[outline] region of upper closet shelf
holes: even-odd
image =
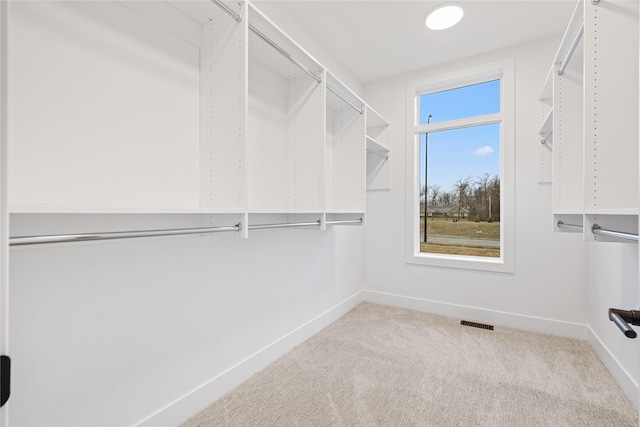
[[[367,135],[366,138],[366,147],[368,151],[373,152],[385,157],[388,155],[389,150],[383,145],[375,139]]]
[[[553,76],[554,68],[555,67],[551,66],[546,78],[544,85],[539,97],[539,101],[543,102],[550,105],[553,101]]]
[[[633,215],[637,216],[639,213],[639,208],[622,208],[620,209],[585,209],[584,214],[589,215],[607,215],[611,216],[622,215]]]
[[[549,112],[539,132],[541,139],[541,143],[544,144],[552,137],[553,131],[553,107]]]
[[[146,208],[124,207],[93,207],[81,206],[75,207],[71,206],[67,207],[59,206],[45,206],[41,207],[37,206],[30,207],[26,206],[15,206],[10,208],[10,213],[23,214],[38,214],[43,213],[66,214],[161,214],[241,214],[245,211],[233,209],[201,208],[186,209],[160,208]]]
[[[327,70],[327,80],[326,84],[327,92],[327,106],[334,110],[339,110],[347,107],[360,115],[364,113],[365,104],[363,100],[352,91],[336,77]]]

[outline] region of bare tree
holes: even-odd
[[[492,178],[491,174],[488,172],[486,172],[482,175],[477,177],[475,183],[477,187],[474,191],[476,198],[475,202],[476,206],[480,212],[486,211],[487,218],[491,216],[490,210],[491,210],[490,204],[491,196],[489,192],[490,183]],[[482,212],[480,215],[482,216]]]
[[[441,186],[437,184],[435,184],[428,187],[429,196],[431,200],[431,205],[436,205],[436,201],[441,191]]]
[[[470,209],[470,203],[471,177],[469,176],[458,178],[454,185],[454,190],[458,197],[458,215],[460,215],[461,208]]]

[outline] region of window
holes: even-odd
[[[407,133],[411,149],[407,149],[407,262],[428,265],[505,272],[513,272],[514,189],[513,158],[514,151],[513,130],[514,105],[513,94],[513,61],[509,60],[445,74],[413,82],[408,85],[408,113]]]

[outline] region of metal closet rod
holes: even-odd
[[[625,239],[637,241],[639,240],[638,234],[635,234],[617,231],[605,229],[601,228],[597,223],[592,226],[592,231],[594,234],[598,234],[610,236]],[[558,227],[572,228],[583,229],[583,225],[565,224],[562,220],[557,222]]]
[[[541,140],[541,144],[545,144],[553,134],[553,132],[551,132],[543,138]]]
[[[24,236],[10,237],[9,242],[9,246],[20,246],[59,243],[77,242],[152,237],[215,233],[222,232],[229,232],[233,231],[237,232],[242,230],[242,224],[239,223],[233,226],[226,226],[193,228],[149,230],[118,232],[87,233],[73,234],[51,235]],[[248,230],[269,229],[312,226],[319,226],[322,222],[319,220],[314,222],[307,222],[268,224],[249,225]],[[324,222],[329,225],[358,223],[362,223],[362,218],[358,219],[328,221]]]
[[[299,68],[319,83],[323,82],[322,81],[321,77],[317,75],[310,70],[285,50],[258,30],[253,26],[249,23],[248,27],[250,31],[251,31],[268,44]]]
[[[638,234],[635,234],[604,229],[599,226],[598,224],[594,224],[591,231],[595,234],[600,234],[625,239],[637,241],[639,240]]]
[[[570,228],[583,229],[583,226],[581,225],[567,224],[560,220],[557,222],[557,226],[559,227]]]
[[[297,60],[290,54],[250,24],[247,25],[249,29],[264,41],[293,63],[299,68],[319,83],[321,83],[322,79]],[[230,8],[220,0],[210,0],[233,18],[239,23],[242,21],[242,17]]]
[[[241,23],[242,21],[242,17],[221,1],[219,0],[210,0],[211,2],[215,4],[219,7],[225,12],[233,18],[236,22]]]
[[[584,21],[580,27],[576,36],[566,56],[562,62],[558,71],[558,75],[563,75],[567,65],[579,43],[582,36],[584,32]]]
[[[92,241],[149,237],[182,235],[211,233],[235,231],[239,231],[243,228],[240,223],[233,226],[207,227],[174,229],[149,230],[118,232],[85,233],[75,234],[49,235],[10,237],[9,242],[10,246],[17,246],[56,243]]]
[[[327,82],[327,89],[329,90],[341,99],[347,104],[360,114],[364,113],[363,109],[357,106],[348,99],[338,91],[330,85]]]
[[[319,83],[323,82],[322,81],[321,77],[315,74],[284,49],[250,24],[248,26],[250,30],[268,44],[293,63],[299,68]],[[230,8],[220,0],[210,0],[233,18],[239,23],[242,21],[242,17]],[[357,106],[334,88],[328,84],[327,85],[328,89],[354,109],[360,114],[364,113],[363,109]]]

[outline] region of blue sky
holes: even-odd
[[[468,128],[428,133],[428,146],[427,177],[429,185],[436,184],[440,185],[442,191],[451,191],[456,180],[463,176],[471,176],[472,180],[486,172],[496,176],[500,170],[500,124],[494,124]],[[473,116],[499,112],[500,104],[500,81],[493,81],[452,90],[420,96],[420,124],[426,124],[429,114],[433,115],[429,122],[433,123]],[[420,183],[424,186],[424,173],[425,163],[424,154],[426,135],[421,135],[420,144]]]

